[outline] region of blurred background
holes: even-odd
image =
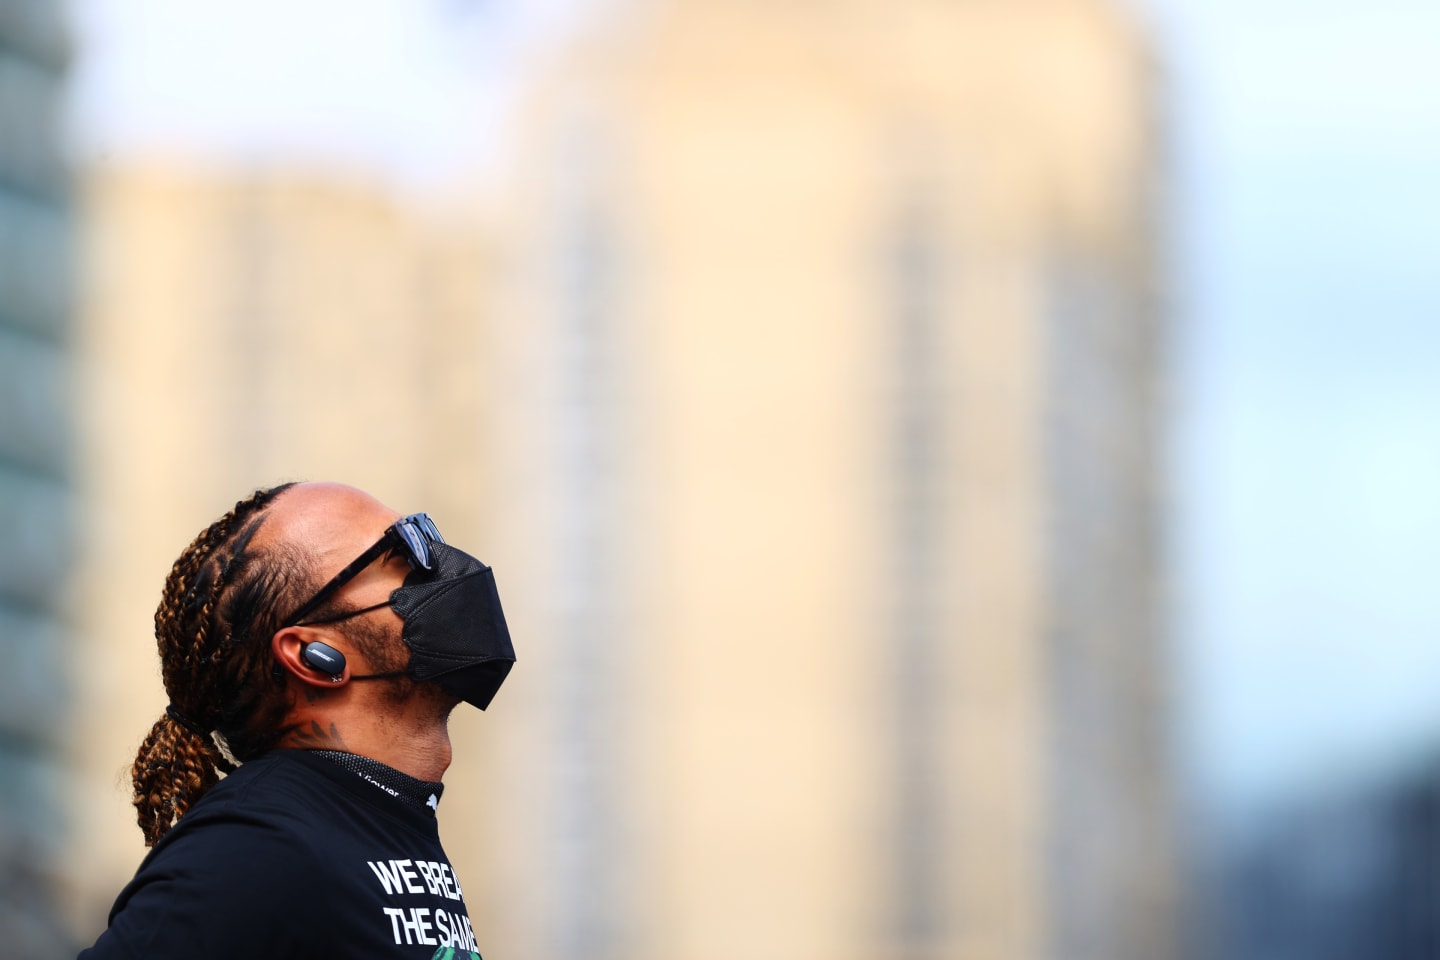
[[[150,623],[169,564],[199,530],[254,488],[297,478],[347,480],[403,511],[430,510],[448,537],[495,567],[521,661],[490,711],[457,715],[442,827],[485,956],[515,958],[814,958],[1403,960],[1440,957],[1440,594],[1427,582],[1440,557],[1440,262],[1440,10],[1419,0],[790,0],[306,0],[0,0],[0,958],[65,957],[92,940],[144,851],[128,797],[133,750],[164,707]]]

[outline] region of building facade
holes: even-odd
[[[61,134],[70,42],[57,5],[8,0],[0,3],[0,543],[0,642],[6,668],[0,671],[0,860],[0,925],[5,932],[4,954],[21,960],[61,955],[70,946],[57,904],[63,893],[64,824],[54,812],[68,785],[59,755],[67,732],[69,692],[64,681],[72,626],[62,608],[67,567],[72,557],[73,493],[68,399],[72,213],[70,180]]]
[[[1379,776],[1286,797],[1225,837],[1209,880],[1209,905],[1219,920],[1212,935],[1218,952],[1236,960],[1356,960],[1367,957],[1408,960],[1440,956],[1440,775],[1433,749]]]
[[[496,423],[500,550],[522,564],[520,606],[535,615],[521,748],[501,758],[500,781],[523,784],[494,841],[499,874],[532,877],[534,896],[493,919],[511,956],[863,958],[1154,958],[1174,955],[1177,908],[1165,685],[1158,443],[1163,428],[1153,71],[1141,32],[1110,5],[1082,0],[746,3],[673,0],[608,5],[537,87],[517,126],[495,314],[511,426]]]

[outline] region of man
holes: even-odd
[[[108,929],[81,958],[159,958],[480,957],[461,888],[438,839],[435,815],[451,753],[447,717],[462,699],[484,710],[511,668],[514,654],[489,567],[445,543],[426,514],[402,517],[361,491],[337,484],[307,482],[260,491],[203,531],[175,562],[155,618],[167,707],[140,748],[132,771],[139,825],[152,849],[111,910]]]

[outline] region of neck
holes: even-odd
[[[417,779],[440,783],[453,758],[447,723],[442,720],[398,739],[387,740],[383,745],[383,752],[363,754]]]
[[[422,708],[432,705],[411,701],[403,705],[388,704],[383,708],[371,704],[349,703],[328,709],[319,705],[294,711],[289,719],[289,727],[276,746],[291,749],[323,749],[352,753],[370,758],[417,779],[434,782],[440,782],[453,757],[448,728],[449,706],[440,711]]]

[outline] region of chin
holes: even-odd
[[[461,698],[432,683],[417,683],[416,697],[431,706],[437,719],[443,721],[447,720],[455,708],[462,702]]]

